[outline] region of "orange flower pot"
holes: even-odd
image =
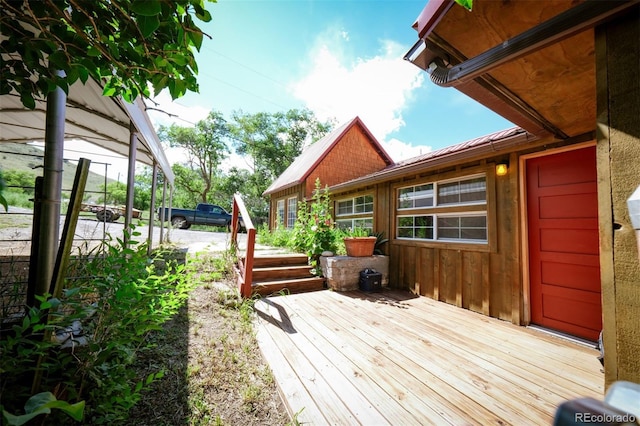
[[[376,237],[347,237],[343,240],[345,245],[347,256],[354,257],[363,257],[372,256],[375,248],[375,244],[377,239]]]

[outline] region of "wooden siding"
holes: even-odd
[[[640,383],[640,267],[637,243],[625,201],[640,183],[640,136],[638,128],[638,113],[640,109],[640,71],[637,58],[640,54],[640,29],[637,18],[638,8],[636,4],[635,12],[597,28],[596,37],[598,125],[597,157],[599,206],[600,253],[603,309],[603,335],[606,354],[605,361],[606,381],[607,385],[619,380],[623,380]]]
[[[331,150],[310,174],[306,181],[306,194],[311,194],[315,188],[315,180],[319,177],[323,188],[326,185],[332,186],[384,169],[387,165],[372,145],[371,141],[361,127],[356,125],[351,127],[339,142]]]
[[[402,180],[402,186],[456,177],[464,177],[481,171],[485,173],[487,185],[487,204],[488,244],[472,244],[395,240],[390,242],[390,287],[403,289],[476,312],[520,324],[522,320],[521,311],[520,234],[518,198],[518,176],[517,159],[515,155],[506,158],[510,160],[509,174],[500,178],[494,175],[494,164],[503,158],[495,158],[448,170],[443,173],[425,174],[410,180]],[[387,233],[394,236],[396,211],[394,206],[389,213]],[[389,197],[393,197],[390,204],[395,206],[395,190],[388,190]]]
[[[377,184],[374,191],[374,230],[385,234],[390,240],[384,250],[390,257],[389,282],[390,288],[403,289],[466,309],[522,325],[528,322],[525,305],[522,246],[523,223],[521,223],[519,158],[522,153],[529,153],[542,150],[542,142],[537,146],[529,146],[521,152],[511,152],[484,159],[470,159],[467,163],[448,168],[429,171]],[[395,239],[396,207],[396,188],[421,183],[468,176],[477,173],[485,173],[487,185],[487,204],[488,244],[474,244],[416,241]],[[495,163],[509,160],[509,171],[506,176],[498,177],[494,173]],[[342,197],[347,193],[336,193],[334,197]],[[559,145],[546,142],[548,147]]]
[[[300,184],[285,189],[281,191],[271,194],[270,199],[270,209],[269,226],[271,230],[276,226],[277,214],[277,204],[278,200],[285,200],[285,212],[284,219],[286,225],[287,209],[287,199],[296,196],[299,201],[306,197],[304,184]]]

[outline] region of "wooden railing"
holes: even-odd
[[[252,296],[252,282],[253,264],[256,230],[240,194],[236,193],[233,198],[232,217],[231,243],[236,252],[237,258],[236,273],[238,286],[241,296],[247,298]],[[242,219],[247,237],[246,242],[246,246],[243,251],[238,243],[238,234],[240,230],[240,216]]]

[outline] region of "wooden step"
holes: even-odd
[[[259,294],[263,296],[278,295],[277,293],[282,291],[283,295],[294,293],[323,290],[325,287],[325,278],[319,277],[311,277],[305,278],[287,280],[267,281],[254,283],[252,286],[252,294]]]
[[[269,267],[274,267],[292,265],[304,265],[308,264],[308,257],[303,254],[285,254],[281,255],[277,255],[255,256],[253,264],[254,268]]]
[[[287,266],[269,267],[254,268],[253,271],[252,278],[254,282],[261,281],[271,281],[284,279],[303,278],[312,277],[311,271],[312,267],[309,265],[291,265]]]

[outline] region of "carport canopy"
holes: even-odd
[[[103,88],[97,81],[90,79],[84,84],[77,82],[70,87],[66,102],[65,125],[65,140],[77,139],[86,141],[128,158],[132,127],[136,133],[138,139],[136,157],[136,161],[152,166],[156,163],[170,185],[173,185],[174,175],[157,135],[148,116],[144,102],[138,97],[134,103],[129,103],[120,98],[102,96]],[[35,110],[29,110],[23,106],[19,96],[12,94],[0,95],[0,142],[11,142],[26,143],[36,141],[44,141],[46,121],[46,100],[37,100]]]

